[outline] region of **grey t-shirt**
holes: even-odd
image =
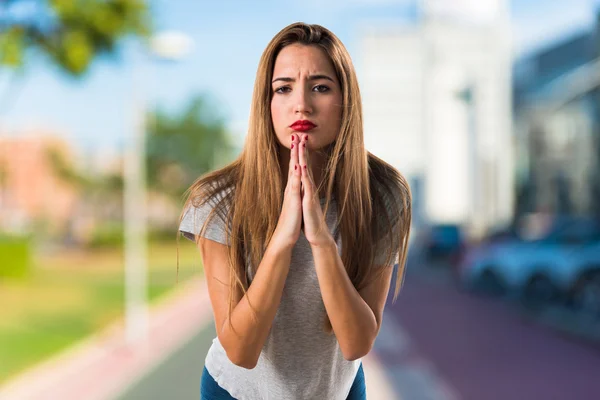
[[[205,366],[216,382],[234,397],[241,400],[275,399],[279,400],[316,399],[346,399],[360,365],[360,360],[348,361],[344,358],[335,335],[325,333],[323,329],[325,309],[320,290],[311,249],[303,233],[293,249],[290,267],[279,306],[271,330],[262,350],[256,367],[250,370],[237,366],[230,361],[218,338],[214,339],[205,361]],[[215,203],[210,201],[202,207],[187,209],[179,229],[187,237],[193,240],[193,235],[198,233]],[[204,238],[228,245],[224,221],[216,216],[207,227]],[[331,204],[325,219],[332,233],[337,217],[337,206],[334,200]],[[341,239],[338,239],[338,246],[341,255]],[[249,278],[253,278],[248,270]]]

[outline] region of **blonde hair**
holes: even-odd
[[[403,282],[411,220],[411,195],[409,186],[403,176],[390,165],[368,152],[364,146],[361,98],[357,79],[350,56],[341,41],[323,26],[295,23],[282,29],[269,43],[260,59],[254,87],[247,138],[240,156],[233,162],[223,168],[200,177],[189,189],[183,212],[191,206],[200,207],[219,198],[196,240],[202,235],[209,221],[218,215],[226,224],[229,247],[230,288],[239,287],[244,294],[249,287],[246,262],[255,274],[277,224],[283,200],[283,174],[288,173],[280,169],[279,146],[271,119],[270,108],[272,93],[271,83],[275,61],[282,48],[291,44],[313,45],[323,49],[333,64],[341,89],[343,100],[341,126],[335,142],[322,151],[327,153],[328,161],[323,182],[326,187],[325,216],[333,196],[337,202],[338,220],[334,235],[341,235],[342,247],[341,257],[349,277],[357,290],[364,288],[385,270],[374,265],[376,255],[384,250],[386,266],[394,263],[394,254],[399,253],[393,301],[396,300]],[[234,293],[230,290],[229,314],[233,311]],[[333,331],[326,315],[325,331]]]

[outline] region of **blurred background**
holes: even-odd
[[[176,241],[177,222],[185,191],[198,176],[233,161],[243,146],[256,67],[267,42],[284,26],[299,21],[324,25],[341,38],[352,56],[362,89],[366,148],[398,168],[410,182],[413,195],[413,226],[407,276],[399,300],[387,307],[383,327],[368,362],[378,379],[369,387],[371,399],[594,399],[600,396],[600,76],[600,0],[361,0],[317,2],[233,1],[206,3],[178,0],[4,0],[0,2],[0,398],[105,399],[197,399],[204,358],[215,334],[202,278],[202,266],[193,242]]]

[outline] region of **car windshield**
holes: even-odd
[[[460,231],[458,227],[451,225],[441,225],[434,228],[434,236],[441,240],[447,241],[458,242],[460,239]]]
[[[551,229],[548,233],[542,240],[556,242],[581,243],[600,240],[600,225],[597,220],[580,218],[558,218],[553,224]]]

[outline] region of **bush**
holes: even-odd
[[[116,223],[108,223],[100,226],[94,231],[91,239],[88,244],[89,247],[94,248],[119,247],[123,246],[124,240],[124,228],[122,224]]]
[[[154,242],[175,241],[177,236],[177,231],[176,227],[171,227],[170,229],[164,228],[149,228],[148,237],[149,241]]]
[[[31,267],[31,240],[27,237],[11,236],[0,234],[0,278],[23,278],[29,275]]]
[[[105,224],[95,229],[91,238],[87,244],[91,248],[107,248],[120,247],[124,246],[124,226],[121,224]],[[155,242],[176,241],[176,228],[169,229],[163,228],[155,228],[148,226],[147,239],[150,242]]]

